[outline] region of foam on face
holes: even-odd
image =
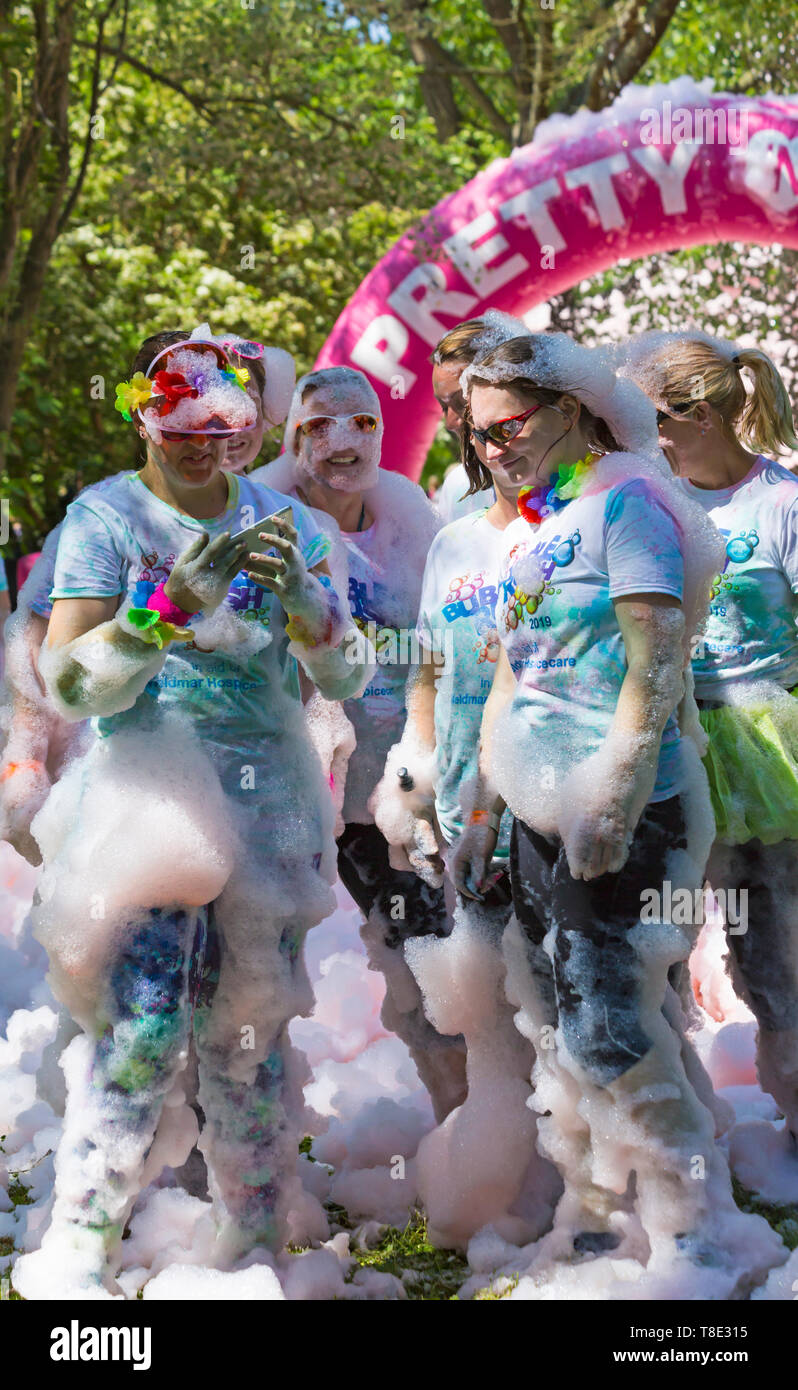
[[[333,368],[305,375],[297,383],[286,423],[283,447],[296,458],[300,473],[304,472],[315,481],[345,492],[357,492],[374,487],[377,482],[380,456],[384,430],[379,399],[363,373],[341,368]],[[377,427],[369,433],[359,429],[353,420],[340,419],[307,438],[295,437],[300,422],[315,416],[346,417],[357,413],[371,414],[378,419]],[[358,463],[337,467],[329,461],[330,454],[357,454]]]

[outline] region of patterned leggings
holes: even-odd
[[[221,1251],[230,1260],[259,1244],[273,1247],[281,1239],[276,1209],[283,1178],[295,1170],[297,1133],[290,1112],[301,1104],[301,1090],[286,1081],[288,1017],[268,1036],[250,1042],[243,1029],[239,1047],[256,1046],[258,1059],[247,1080],[234,1079],[225,1049],[210,1039],[210,1022],[220,969],[220,940],[211,908],[151,910],[129,929],[112,967],[98,1022],[98,1033],[70,1074],[64,1139],[58,1153],[54,1223],[64,1221],[101,1231],[110,1250],[121,1236],[140,1187],[145,1160],[156,1131],[166,1097],[185,1066],[193,1033],[199,1065],[199,1099],[206,1121],[200,1144],[206,1159],[215,1210],[222,1230]],[[290,973],[302,944],[284,932],[278,949]],[[290,1016],[295,1011],[289,998],[284,1011]]]

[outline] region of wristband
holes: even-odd
[[[5,782],[18,772],[37,772],[46,771],[44,763],[39,760],[23,760],[16,762],[9,762],[6,766],[0,773],[0,782]]]
[[[471,813],[469,820],[469,824],[473,825],[480,824],[489,823],[489,814],[487,810],[483,808],[474,808]]]
[[[178,638],[175,625],[162,619],[158,611],[148,608],[138,608],[132,607],[127,610],[125,616],[130,625],[136,630],[136,634],[141,640],[154,645],[160,650],[166,645],[175,640],[188,640],[184,638]]]
[[[332,645],[330,639],[333,633],[333,620],[331,616],[326,625],[326,632],[321,636],[315,639],[308,625],[297,615],[287,614],[288,619],[285,630],[290,640],[310,649]]]
[[[165,593],[165,581],[158,586],[148,598],[145,607],[156,612],[167,623],[179,626],[185,626],[192,614],[184,610],[174,603]]]
[[[500,830],[501,820],[501,815],[492,811],[488,816],[488,824],[491,829],[498,834]]]

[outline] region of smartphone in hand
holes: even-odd
[[[286,523],[292,524],[293,520],[293,508],[289,505],[255,522],[250,526],[231,536],[231,545],[238,544],[246,544],[248,552],[254,553],[277,554],[273,550],[263,551],[264,543],[258,538],[261,532],[283,535],[282,526]]]

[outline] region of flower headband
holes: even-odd
[[[252,428],[257,424],[257,408],[245,389],[250,374],[247,368],[235,366],[220,345],[211,341],[187,340],[166,348],[154,358],[146,374],[138,371],[129,382],[120,383],[116,388],[115,408],[130,422],[136,413],[156,443],[161,442],[163,428],[177,433],[226,434]]]

